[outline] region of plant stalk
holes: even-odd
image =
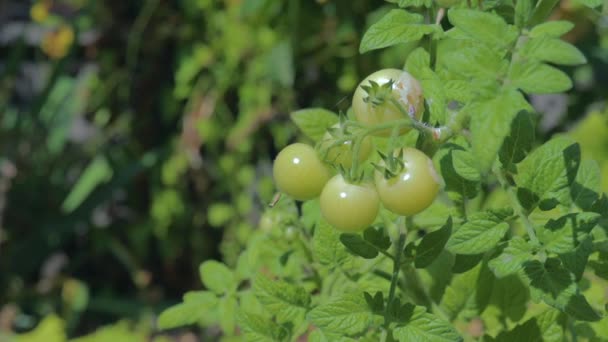
[[[401,259],[403,254],[403,250],[405,245],[406,235],[406,229],[405,222],[401,228],[400,226],[398,240],[395,246],[394,261],[393,266],[393,270],[387,303],[385,310],[385,328],[389,329],[388,328],[390,323],[389,312],[389,308],[395,297],[396,288],[399,278],[399,274],[401,267]]]
[[[495,167],[493,171],[502,187],[507,193],[510,201],[515,211],[518,216],[523,222],[530,240],[534,245],[539,246],[540,243],[536,235],[535,230],[533,225],[525,213],[523,208],[520,203],[518,198],[513,189],[508,183],[502,171]]]

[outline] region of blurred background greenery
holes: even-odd
[[[178,338],[197,340],[200,331],[182,331],[170,336],[155,332],[154,319],[163,308],[178,301],[185,291],[201,287],[197,269],[202,260],[219,259],[231,266],[257,226],[263,209],[275,192],[271,177],[271,162],[278,149],[300,137],[288,117],[291,110],[308,107],[323,107],[337,112],[349,108],[351,94],[361,78],[381,67],[401,67],[415,44],[359,55],[357,45],[366,28],[391,7],[382,0],[104,0],[0,0],[0,341],[57,341],[84,336],[88,340],[170,340]],[[598,159],[605,169],[604,190],[608,192],[608,113],[604,108],[608,85],[608,16],[586,9],[572,1],[564,1],[553,17],[574,20],[577,28],[565,38],[583,50],[590,64],[565,70],[575,78],[575,88],[567,94],[532,97],[531,101],[543,115],[538,128],[542,136],[568,131],[582,143],[585,157]]]

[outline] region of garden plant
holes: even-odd
[[[0,342],[213,341],[331,342],[336,341],[608,341],[608,51],[608,7],[602,0],[80,0],[0,0]]]
[[[608,199],[602,191],[600,164],[582,156],[581,147],[570,134],[557,134],[543,142],[536,137],[537,126],[543,115],[530,104],[529,95],[567,92],[573,85],[570,77],[558,67],[584,65],[588,60],[575,46],[560,38],[574,28],[570,21],[549,19],[557,0],[463,1],[393,0],[395,7],[369,27],[361,39],[360,53],[413,42],[417,44],[401,65],[374,72],[360,82],[349,99],[351,107],[342,111],[319,108],[300,109],[290,116],[303,135],[299,141],[283,146],[273,163],[273,179],[278,192],[235,262],[229,266],[218,261],[205,261],[199,269],[204,290],[187,292],[180,303],[165,310],[159,318],[159,327],[167,329],[196,323],[221,327],[224,340],[269,341],[568,341],[608,339],[608,322],[605,317],[608,261]],[[595,1],[585,1],[586,6],[597,7]]]

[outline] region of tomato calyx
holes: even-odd
[[[383,165],[379,165],[374,163],[372,164],[375,169],[381,173],[382,173],[385,179],[391,179],[404,172],[407,171],[404,160],[404,150],[400,149],[397,155],[393,154],[387,155],[379,151],[378,152],[383,162]]]
[[[387,82],[379,85],[376,81],[369,80],[369,85],[361,85],[361,87],[368,95],[362,99],[366,103],[371,103],[371,105],[375,107],[379,107],[385,104],[390,104],[394,96],[393,90],[393,86],[396,81],[392,79]]]
[[[326,129],[327,133],[335,140],[329,148],[337,146],[346,142],[354,140],[354,134],[352,134],[351,129],[343,115],[340,115],[340,119],[339,123]]]
[[[392,79],[387,82],[379,85],[376,81],[369,80],[369,85],[361,85],[361,87],[367,94],[367,96],[363,98],[363,101],[372,105],[372,107],[377,108],[384,106],[392,106],[406,118],[416,120],[416,107],[411,103],[409,103],[406,109],[402,101],[410,102],[408,101],[410,100],[400,100],[396,98],[395,87],[397,80]],[[398,94],[406,99],[407,95]]]

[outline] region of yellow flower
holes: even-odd
[[[46,1],[42,0],[44,1],[39,1],[34,4],[30,9],[30,16],[32,20],[39,23],[45,21],[45,19],[47,19],[49,15],[49,11],[52,4],[51,1]]]
[[[54,59],[59,59],[65,56],[68,52],[75,39],[75,35],[73,29],[67,25],[63,25],[56,30],[56,31],[47,33],[42,42],[41,47],[44,52],[50,57]]]

